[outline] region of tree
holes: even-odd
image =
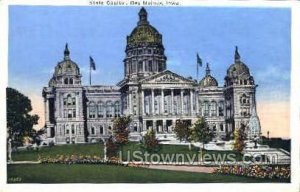
[[[243,124],[242,123],[240,128],[235,130],[234,133],[234,147],[233,145],[234,150],[238,152],[242,152],[246,144],[245,145],[245,141],[247,137],[245,131],[245,125]]]
[[[203,143],[203,147],[204,149],[204,144],[209,142],[210,141],[214,138],[214,134],[213,130],[210,129],[204,117],[200,117],[193,125],[191,129],[191,139],[195,142],[201,142]]]
[[[144,135],[142,143],[142,149],[143,149],[151,153],[152,152],[158,152],[160,148],[159,146],[159,142],[156,138],[156,134],[154,130],[153,129],[149,129],[145,135]]]
[[[113,120],[113,132],[115,139],[116,143],[121,147],[127,143],[129,139],[128,139],[130,131],[129,132],[129,127],[131,120],[130,116],[125,116],[123,117],[118,117]]]
[[[117,157],[118,149],[118,147],[114,140],[112,136],[110,136],[106,142],[106,154],[109,160],[110,159],[114,157]]]
[[[189,125],[185,122],[181,120],[177,120],[176,123],[174,130],[174,134],[175,133],[177,138],[181,141],[188,141],[190,136],[190,130]]]
[[[9,134],[10,139],[11,138],[12,142],[12,146],[15,147],[22,145],[22,139],[27,136],[32,137],[33,131],[33,125],[37,124],[38,122],[39,116],[37,115],[29,115],[32,110],[31,102],[29,98],[16,90],[12,88],[7,88],[7,99],[6,97],[7,103],[7,127]]]

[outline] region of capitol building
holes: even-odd
[[[167,60],[163,43],[163,37],[156,28],[150,24],[146,10],[141,8],[137,25],[127,37],[127,43],[125,51],[126,55],[123,61],[124,67],[124,79],[114,85],[83,85],[81,80],[82,76],[78,64],[71,59],[69,47],[65,47],[63,60],[56,65],[53,76],[49,81],[48,86],[43,88],[43,92],[47,138],[51,139],[58,144],[74,143],[97,142],[103,138],[107,138],[112,132],[112,119],[129,114],[133,118],[129,128],[131,138],[139,138],[141,133],[149,129],[153,129],[159,134],[172,134],[177,120],[182,120],[191,126],[200,116],[204,116],[210,128],[215,132],[216,140],[226,140],[233,136],[233,131],[245,125],[248,138],[259,137],[261,133],[259,119],[256,114],[256,85],[248,67],[242,60],[237,47],[233,55],[233,63],[228,65],[224,85],[221,87],[211,72],[210,67],[207,63],[205,76],[199,81],[184,77],[167,69]]]

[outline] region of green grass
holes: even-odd
[[[14,161],[36,161],[39,155],[43,157],[49,156],[53,157],[57,155],[70,155],[74,154],[80,155],[78,154],[85,155],[95,155],[103,157],[103,145],[98,143],[99,144],[78,144],[70,145],[54,146],[50,148],[42,148],[38,151],[25,151],[15,152],[11,155]],[[165,154],[182,154],[186,156],[187,154],[191,157],[195,156],[194,161],[198,161],[199,148],[192,147],[192,150],[189,150],[188,146],[178,145],[161,145],[160,149],[157,153],[158,155]],[[144,153],[138,143],[131,142],[124,146],[122,152],[122,158],[124,161],[131,160],[138,160],[137,158],[133,158],[133,151],[140,151]],[[206,154],[218,154],[222,155],[230,153],[236,155],[237,160],[241,160],[242,156],[241,154],[231,151],[205,151]],[[174,157],[173,161],[177,160]],[[182,161],[182,159],[179,158],[179,161]],[[146,159],[142,156],[144,161]],[[129,155],[130,159],[127,159]]]
[[[65,155],[79,154],[86,155],[95,155],[103,157],[103,145],[101,144],[75,144],[71,145],[61,145],[50,147],[46,147],[42,148],[37,151],[29,150],[31,151],[21,151],[12,153],[12,159],[15,161],[34,161],[38,160],[39,155],[44,157],[48,156]]]
[[[118,166],[106,165],[98,165],[78,164],[74,165],[54,164],[38,164],[34,165],[8,165],[8,183],[212,183],[229,182],[240,183],[275,182],[288,182],[286,181],[259,179],[229,175],[202,173],[195,173],[175,171],[159,170],[140,168]]]

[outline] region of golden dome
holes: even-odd
[[[137,27],[135,27],[131,33],[127,38],[127,45],[129,46],[133,46],[145,43],[156,44],[162,44],[162,35],[151,25],[149,23],[147,19],[147,14],[146,10],[142,7],[139,13],[139,19]]]

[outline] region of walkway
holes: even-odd
[[[177,171],[193,172],[204,173],[213,173],[215,168],[213,167],[191,166],[183,166],[167,165],[150,165],[146,167],[152,169],[168,170]]]

